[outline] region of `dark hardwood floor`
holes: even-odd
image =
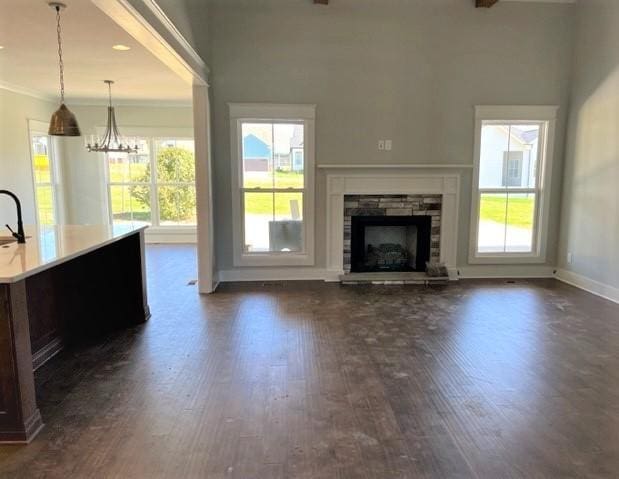
[[[0,446],[0,476],[14,478],[407,478],[615,478],[619,476],[619,306],[552,280],[505,282],[468,281],[428,289],[412,286],[347,286],[319,283],[223,284],[216,294],[201,298],[188,282],[196,276],[194,248],[157,246],[148,248],[149,299],[153,318],[146,324],[116,334],[99,343],[64,352],[37,372],[38,395],[46,427],[30,446]]]

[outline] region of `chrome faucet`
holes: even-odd
[[[6,226],[11,233],[13,237],[17,239],[17,243],[26,243],[26,239],[25,234],[23,227],[21,205],[20,201],[16,195],[10,191],[6,190],[0,190],[0,194],[4,194],[7,195],[13,199],[16,205],[17,215],[17,232],[13,231],[8,224]]]

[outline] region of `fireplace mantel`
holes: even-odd
[[[343,264],[344,238],[344,195],[383,195],[404,194],[409,195],[438,194],[442,195],[442,214],[440,248],[440,261],[446,264],[451,279],[457,279],[456,265],[458,233],[458,218],[460,175],[451,173],[441,174],[425,174],[416,169],[408,170],[404,168],[398,170],[377,168],[370,172],[361,167],[358,169],[334,170],[326,176],[327,194],[327,271],[329,280],[337,281],[344,272]]]

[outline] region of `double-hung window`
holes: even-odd
[[[314,166],[314,107],[305,105],[230,104],[231,130],[234,255],[234,263],[239,266],[282,265],[313,265],[314,246],[313,242]]]
[[[472,216],[470,262],[476,263],[545,262],[546,244],[553,139],[557,107],[476,107],[475,166],[473,184]]]
[[[114,224],[125,223],[142,224],[165,228],[173,227],[180,228],[188,227],[193,228],[196,224],[196,200],[194,142],[192,138],[174,137],[160,137],[145,136],[137,138],[138,150],[135,154],[115,153],[105,154],[107,172],[110,221]]]
[[[52,225],[59,223],[57,175],[55,153],[52,142],[52,138],[46,133],[47,125],[37,121],[32,120],[29,122],[30,130],[30,141],[32,168],[33,174],[37,222],[39,226]]]

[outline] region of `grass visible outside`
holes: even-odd
[[[519,195],[509,195],[509,201],[505,195],[482,195],[480,203],[480,221],[489,221],[504,224],[507,216],[507,222],[510,226],[530,229],[533,227],[535,204],[535,200],[533,196]]]
[[[304,184],[304,177],[303,173],[280,171],[275,171],[274,177],[270,172],[244,172],[244,188],[303,188]]]
[[[291,201],[298,201],[299,213],[302,216],[303,206],[303,196],[301,192],[281,193],[255,193],[245,193],[245,210],[246,214],[260,215],[275,215],[276,219],[287,219],[292,218],[291,205]],[[244,184],[246,188],[273,188],[273,181],[275,184],[275,188],[303,188],[304,184],[304,177],[303,173],[276,171],[273,178],[272,173],[266,172],[248,172],[244,173]]]

